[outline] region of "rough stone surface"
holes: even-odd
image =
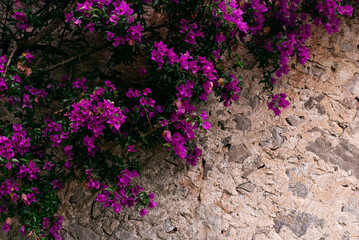
[[[274,89],[275,93],[286,92],[292,105],[277,118],[267,110],[266,99],[259,84],[260,73],[249,59],[246,69],[238,70],[246,83],[238,101],[226,109],[212,98],[209,102],[197,107],[208,112],[213,126],[210,131],[203,131],[198,136],[203,152],[203,160],[195,167],[185,167],[180,161],[174,165],[162,160],[167,156],[159,152],[147,163],[140,182],[148,192],[156,192],[157,207],[142,219],[136,210],[125,210],[118,215],[93,203],[94,197],[77,189],[75,183],[65,207],[64,234],[70,239],[80,240],[76,228],[92,230],[85,233],[96,239],[135,239],[198,240],[217,239],[240,240],[244,239],[259,240],[337,240],[359,239],[359,109],[359,52],[349,47],[357,45],[354,39],[358,39],[359,22],[348,26],[344,23],[339,32],[329,37],[323,30],[317,30],[308,44],[311,49],[310,61],[304,66],[293,64],[294,69]]]
[[[296,178],[296,175],[292,176],[291,173],[291,171],[287,169],[286,172],[286,173],[289,178],[289,183],[288,190],[292,192],[293,194],[302,198],[306,198],[308,194],[308,190],[304,183],[301,180]],[[295,170],[295,169],[296,168],[292,169]]]
[[[239,130],[246,131],[250,131],[251,127],[251,121],[246,117],[241,114],[237,114],[234,116],[234,120],[236,123],[236,129]]]
[[[163,228],[166,233],[171,233],[169,232],[175,231],[176,227],[175,226],[174,227],[170,218],[167,218],[165,221],[165,223],[163,227]]]
[[[351,45],[352,44],[348,42],[344,42],[341,46],[341,51],[344,52],[349,52],[353,50],[355,48]]]
[[[79,184],[75,189],[73,192],[73,193],[69,199],[69,200],[71,203],[75,203],[79,202],[84,195],[84,191],[85,191],[84,187]]]
[[[104,209],[94,201],[94,196],[78,188],[78,183],[70,184],[60,212],[65,215],[63,237],[70,240],[95,239],[108,240],[136,239],[197,240],[217,239],[240,240],[353,240],[359,239],[359,92],[359,51],[348,46],[356,46],[359,38],[359,22],[350,21],[350,26],[344,20],[339,32],[330,36],[323,30],[316,30],[307,45],[311,50],[310,61],[304,66],[293,63],[293,70],[274,87],[273,93],[287,92],[291,105],[277,118],[267,109],[266,98],[259,83],[261,74],[249,60],[246,69],[238,69],[245,83],[238,102],[227,108],[220,104],[212,97],[208,103],[198,106],[199,111],[206,110],[213,127],[198,134],[199,143],[203,150],[203,160],[195,167],[186,167],[179,161],[174,165],[164,161],[166,155],[160,152],[154,154],[150,161],[142,161],[145,166],[140,183],[149,192],[156,192],[157,207],[141,219],[137,209],[125,209],[119,214],[114,214],[111,209]],[[21,239],[7,238],[0,234],[0,239]],[[250,59],[246,54],[242,57]]]
[[[291,126],[297,126],[301,121],[303,117],[304,116],[297,117],[299,116],[288,116],[286,119],[287,123]]]
[[[348,201],[344,206],[342,209],[343,212],[349,212],[355,216],[358,221],[359,221],[359,199],[354,198],[356,197],[351,197]]]
[[[286,138],[282,135],[286,132],[286,129],[278,126],[274,126],[272,130],[272,134],[271,138],[268,139],[260,142],[260,145],[264,147],[268,147],[272,150],[276,150],[277,149],[284,143],[285,139]]]
[[[244,145],[238,145],[236,146],[231,146],[231,147],[227,154],[228,156],[228,160],[231,162],[236,162],[240,164],[242,164],[244,160],[246,160],[249,156],[250,158],[250,152],[246,149]]]
[[[324,219],[318,219],[317,217],[307,213],[303,212],[298,212],[294,210],[287,214],[288,215],[281,214],[280,213],[274,221],[275,225],[274,226],[276,232],[279,233],[283,226],[287,226],[297,237],[300,237],[306,234],[308,228],[313,224],[317,227],[319,226],[322,227],[324,223]]]
[[[343,169],[348,171],[351,170],[355,176],[359,178],[359,150],[356,146],[349,143],[347,139],[341,138],[335,138],[336,142],[332,143],[330,140],[330,136],[324,134],[306,147],[307,150],[314,153],[323,160],[328,161],[332,163],[337,165]]]
[[[348,82],[348,83],[344,85],[344,88],[348,90],[353,94],[357,96],[359,96],[359,73],[355,73],[355,74],[351,80],[349,81]]]
[[[127,231],[124,229],[120,228],[115,232],[115,236],[120,240],[124,239],[133,240],[138,240],[139,238]]]
[[[250,182],[248,182],[238,185],[236,189],[237,191],[244,190],[248,192],[252,192],[255,188],[255,185]]]
[[[242,177],[245,178],[250,174],[258,169],[263,167],[265,166],[263,162],[260,160],[258,156],[253,156],[248,158],[243,162],[242,169],[243,172]]]

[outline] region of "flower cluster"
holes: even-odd
[[[34,180],[32,179],[37,179],[37,174],[40,173],[40,169],[37,165],[36,167],[36,163],[32,161],[30,161],[27,166],[21,165],[20,167],[20,171],[18,173],[17,177],[20,178],[25,178],[27,176],[30,181]]]
[[[76,11],[65,14],[66,22],[72,22],[78,26],[82,25],[91,32],[95,30],[103,30],[104,26],[107,35],[106,39],[112,43],[116,47],[128,43],[130,46],[135,44],[136,42],[141,43],[143,27],[140,22],[135,22],[134,16],[134,11],[126,1],[111,0],[93,1],[87,0],[82,3],[77,3]],[[123,31],[125,27],[127,31]]]
[[[42,98],[46,98],[48,94],[47,90],[45,89],[37,89],[32,87],[28,85],[25,85],[24,88],[25,93],[23,95],[22,108],[34,108],[30,99],[34,99],[35,102],[38,102],[38,98],[40,97]],[[15,103],[11,101],[10,104],[14,104]],[[15,99],[15,102],[19,101],[17,100],[19,99]],[[50,85],[49,87],[51,87]]]
[[[105,88],[99,88],[90,95],[90,99],[84,99],[79,102],[72,105],[73,110],[65,115],[69,118],[70,121],[71,133],[76,133],[82,128],[90,130],[91,134],[84,137],[83,141],[83,145],[87,147],[89,156],[95,156],[95,140],[101,135],[103,135],[103,130],[107,128],[105,123],[107,123],[109,127],[119,131],[121,126],[125,121],[126,117],[123,112],[120,108],[115,106],[114,103],[107,100],[99,100],[105,92]]]
[[[247,2],[248,6],[245,6],[245,9],[252,9],[253,11],[252,16],[253,14],[253,23],[250,23],[250,32],[252,35],[256,35],[258,33],[263,29],[265,20],[264,14],[268,11],[268,8],[265,3],[264,3],[259,0],[253,0],[249,2]]]
[[[8,220],[4,222],[2,228],[1,226],[1,230],[5,231],[3,232],[6,233],[10,230],[10,227],[11,221],[8,221]]]
[[[56,217],[56,221],[53,224],[49,231],[51,231],[50,232],[52,236],[55,240],[62,240],[60,233],[61,227],[62,229],[63,215],[62,217],[61,215]],[[44,228],[48,226],[50,224],[45,222],[45,224]]]
[[[2,55],[4,56],[0,56],[0,73],[4,73],[5,71],[5,67],[7,62],[6,55]],[[4,81],[3,78],[2,81]],[[0,91],[2,91],[1,89]]]
[[[16,12],[12,17],[17,20],[16,26],[19,30],[23,31],[27,30],[27,29],[29,26],[28,19],[27,15],[23,12]]]
[[[0,136],[0,157],[6,158],[6,159],[10,161],[5,166],[9,169],[11,169],[12,164],[11,164],[10,160],[14,157],[16,153],[18,153],[22,156],[27,152],[29,151],[30,143],[30,139],[31,138],[27,137],[27,133],[23,130],[21,125],[19,124],[13,124],[13,135],[10,139],[5,136]]]
[[[13,178],[9,178],[7,179],[1,183],[0,188],[0,199],[1,199],[7,196],[11,196],[11,199],[15,202],[18,200],[19,196],[19,195],[14,192],[19,190],[18,185],[14,180]],[[7,212],[7,208],[3,206],[1,206],[1,213]]]
[[[165,62],[165,55],[167,58],[166,63],[173,65],[179,66],[182,70],[187,71],[193,75],[197,74],[201,74],[208,79],[202,83],[202,88],[203,86],[203,91],[200,96],[200,99],[205,101],[208,100],[208,96],[212,91],[212,87],[218,87],[218,80],[217,71],[214,66],[214,64],[205,57],[198,56],[196,61],[187,50],[186,53],[182,53],[178,56],[173,50],[173,48],[169,49],[166,44],[161,41],[159,42],[155,42],[151,54],[151,59],[155,61],[158,65],[161,68]]]
[[[28,136],[22,125],[18,124],[12,124],[12,134],[11,139],[1,135],[1,151],[0,158],[3,177],[0,183],[0,199],[8,201],[9,206],[12,205],[16,205],[21,214],[28,214],[34,211],[38,211],[43,215],[49,214],[48,211],[53,211],[53,204],[57,201],[51,195],[51,191],[44,191],[41,181],[43,177],[47,175],[45,172],[41,172],[42,163],[39,159],[35,159],[34,154],[37,153],[36,146],[31,147],[30,142],[31,140]],[[61,239],[60,233],[62,217],[50,222],[48,217],[44,217],[44,230],[49,229],[50,234],[56,239]],[[13,214],[8,210],[14,208],[12,206],[8,209],[6,206],[0,206],[0,219],[6,219],[3,224],[1,229],[6,233],[11,228]],[[53,180],[54,190],[60,190],[63,186],[60,180]],[[55,165],[50,162],[46,162],[42,169],[49,170]],[[26,230],[27,226],[25,224],[18,230],[25,235],[28,231]],[[28,224],[36,224],[36,219],[27,219]],[[9,130],[3,129],[4,133],[10,137]],[[48,210],[44,209],[46,204]],[[33,155],[29,152],[33,151]],[[52,223],[52,227],[49,228]]]
[[[238,80],[234,74],[230,74],[228,82],[226,82],[222,79],[219,79],[219,84],[223,85],[223,89],[226,90],[222,93],[221,98],[222,98],[224,102],[224,106],[229,106],[231,101],[237,101],[239,98],[238,94],[240,90],[239,85],[240,85],[240,81]]]
[[[42,131],[42,137],[46,137],[46,136],[50,135],[50,139],[52,142],[52,146],[55,147],[59,147],[62,140],[62,139],[66,139],[68,138],[68,134],[67,134],[63,131],[62,130],[62,124],[59,124],[55,122],[48,117],[46,117],[45,120],[46,126]]]
[[[177,109],[174,109],[172,113],[170,118],[170,122],[172,122],[176,132],[172,134],[170,130],[164,130],[162,134],[168,145],[173,152],[181,159],[187,159],[187,163],[189,163],[194,166],[196,165],[201,156],[201,151],[196,146],[192,152],[192,156],[189,152],[190,146],[189,142],[194,139],[195,136],[194,131],[198,129],[200,125],[204,129],[208,130],[211,128],[211,124],[207,121],[204,121],[209,117],[205,111],[201,114],[198,115],[194,106],[189,103],[189,98],[183,99],[181,101],[181,96],[179,93],[180,98],[176,100],[174,104]],[[165,119],[165,123],[168,123],[167,119]],[[181,90],[181,86],[177,89]],[[192,84],[188,84],[189,87]]]
[[[305,43],[310,37],[315,26],[322,27],[330,34],[338,31],[340,15],[352,16],[358,0],[341,0],[295,1],[281,0],[271,1],[257,0],[239,1],[235,0],[187,1],[172,0],[168,1],[86,0],[74,1],[16,1],[12,4],[3,4],[7,13],[1,16],[0,27],[3,31],[0,61],[0,98],[21,124],[0,121],[0,199],[6,202],[6,206],[0,206],[0,224],[3,231],[8,232],[15,216],[19,216],[22,225],[19,232],[43,239],[61,239],[60,230],[64,217],[56,215],[60,205],[58,194],[73,176],[86,179],[86,188],[97,193],[96,200],[117,213],[128,207],[138,207],[140,216],[145,216],[148,210],[155,207],[154,193],[148,194],[136,182],[142,170],[136,160],[140,147],[156,148],[162,145],[167,148],[171,157],[177,158],[193,166],[197,165],[203,152],[196,144],[195,133],[200,130],[209,130],[211,125],[207,111],[198,111],[194,104],[208,100],[212,92],[226,106],[238,100],[243,78],[233,73],[234,68],[243,66],[234,47],[243,42],[263,70],[263,87],[271,93],[267,105],[276,117],[290,104],[286,93],[273,94],[274,84],[289,72],[294,60],[304,65],[311,55]],[[106,54],[97,54],[100,65],[92,64],[85,67],[94,71],[75,72],[69,65],[76,59],[82,62],[91,51],[82,51],[84,46],[91,47],[98,44],[91,40],[95,36],[101,46],[106,46]],[[53,69],[71,69],[70,74],[78,73],[73,82],[65,74],[60,81]],[[228,67],[224,59],[234,54],[236,59],[233,67]],[[59,14],[64,14],[65,26],[60,24]],[[57,34],[51,33],[59,26],[65,27]],[[81,53],[81,57],[67,56],[74,52]],[[99,79],[109,79],[99,86]],[[112,145],[123,151],[113,151]],[[50,32],[44,37],[42,32]]]
[[[234,34],[238,31],[245,33],[249,30],[248,24],[244,21],[243,16],[244,13],[241,8],[237,3],[237,1],[233,0],[229,1],[225,0],[220,0],[222,1],[215,1],[213,2],[217,2],[217,6],[213,8],[212,12],[213,16],[220,19],[220,23],[229,25],[233,28],[234,32],[231,33]],[[234,29],[232,25],[236,27]]]
[[[166,129],[163,133],[163,136],[166,141],[171,145],[172,149],[175,153],[177,155],[182,159],[184,159],[187,155],[187,151],[184,145],[185,145],[186,141],[185,140],[180,133],[177,132],[172,136],[171,132],[167,130]]]
[[[141,117],[147,117],[151,119],[152,118],[156,117],[156,115],[164,112],[163,107],[162,105],[156,105],[156,101],[150,97],[149,96],[152,92],[150,88],[147,88],[142,91],[135,89],[134,90],[130,89],[126,92],[125,93],[125,94],[128,98],[137,100],[138,102],[133,106],[131,110],[134,111],[138,111]]]
[[[280,93],[282,94],[271,95],[271,101],[267,103],[269,109],[274,111],[275,116],[279,116],[281,113],[280,107],[281,108],[286,109],[290,104],[288,100],[286,100],[287,96],[285,93]]]
[[[187,20],[183,19],[181,20],[180,33],[181,33],[185,35],[185,42],[189,43],[190,44],[197,44],[195,39],[196,37],[200,37],[204,38],[204,33],[198,29],[197,23],[188,24],[190,23]]]
[[[198,129],[198,124],[197,126],[196,122],[193,128],[188,128],[190,124],[187,124],[182,121],[178,126],[183,129],[188,131],[186,132],[184,131],[185,136],[183,136],[178,132],[176,132],[172,135],[171,131],[167,130],[163,131],[163,136],[166,141],[169,148],[171,150],[181,159],[186,159],[186,163],[193,165],[191,166],[196,166],[199,159],[200,159],[202,151],[198,147],[194,147],[190,152],[187,150],[188,146],[187,148],[188,141],[192,139],[192,136],[187,136],[190,134],[194,134],[193,129]],[[206,129],[209,129],[211,126],[209,122],[204,121],[201,126]]]
[[[153,194],[149,194],[148,196],[141,191],[145,190],[139,185],[134,186],[136,187],[130,188],[131,183],[133,179],[138,177],[139,175],[136,170],[131,171],[124,169],[117,177],[117,190],[109,190],[107,184],[101,184],[101,188],[102,192],[97,194],[96,201],[103,203],[103,207],[111,206],[116,213],[121,212],[123,208],[127,207],[131,207],[143,200],[142,197],[153,199]],[[151,209],[157,205],[155,201],[150,201],[146,206]],[[144,209],[140,210],[140,215],[143,216],[148,212]],[[91,170],[87,170],[87,174],[91,175]]]
[[[340,2],[342,1],[330,0],[324,0],[326,1],[321,0],[323,1],[318,1],[317,5],[315,6],[320,16],[314,19],[314,23],[317,25],[323,25],[325,30],[330,34],[334,32],[338,32],[338,28],[340,21],[337,17],[336,14],[345,15],[351,16],[353,12],[353,7],[347,4],[343,5]],[[321,16],[325,16],[327,20],[326,22],[323,22]]]
[[[166,113],[161,105],[155,105],[155,100],[154,100],[148,96],[152,91],[148,88],[142,91],[129,89],[126,93],[127,97],[138,101],[136,105],[130,110],[133,112],[139,112],[140,117],[147,117],[148,121],[158,115],[163,117],[157,117],[158,124],[150,124],[157,128],[164,128],[162,136],[164,137],[170,150],[181,159],[187,159],[187,162],[195,166],[201,155],[201,152],[196,146],[193,151],[191,144],[189,142],[194,139],[194,131],[201,127],[208,130],[211,126],[210,122],[205,121],[208,117],[205,111],[199,115],[195,112],[196,108],[190,104],[191,97],[193,96],[193,92],[194,82],[188,80],[184,83],[181,83],[176,89],[177,100],[173,102],[173,108],[169,117],[165,118],[162,115]],[[133,146],[129,146],[129,152],[134,152]],[[167,130],[172,126],[173,126],[173,130]],[[137,122],[133,121],[131,122],[134,124]]]
[[[273,2],[262,2],[257,0],[253,0],[243,4],[242,10],[245,12],[243,15],[245,19],[251,19],[247,23],[251,27],[251,31],[246,33],[251,35],[250,45],[254,47],[251,50],[255,57],[261,61],[260,66],[267,71],[265,81],[266,87],[271,88],[282,76],[287,74],[290,70],[289,63],[292,57],[296,58],[300,64],[305,64],[309,58],[309,50],[304,43],[311,35],[312,24],[318,26],[322,25],[329,34],[337,32],[340,21],[337,15],[344,15],[351,16],[353,13],[353,8],[350,4],[343,1],[329,0],[323,0],[311,3],[307,3],[300,1],[293,1],[281,0]],[[270,11],[274,13],[275,23],[273,23],[273,19],[269,18],[264,14]],[[268,56],[271,60],[271,66],[276,66],[275,71],[267,70],[269,61]],[[310,9],[311,7],[314,11],[303,12],[303,9]],[[224,11],[223,2],[220,10]],[[264,51],[258,51],[258,49],[264,49]],[[276,111],[276,115],[281,113]]]
[[[16,70],[13,67],[11,70],[4,78],[0,78],[0,92],[6,90],[10,93],[8,97],[8,102],[10,106],[20,105],[24,109],[28,108],[33,109],[33,102],[38,103],[40,98],[46,98],[53,86],[52,84],[48,84],[42,87],[42,82],[36,82],[28,79],[31,74],[32,76],[32,68],[27,65],[33,63],[35,56],[31,54],[29,50],[25,50],[20,56],[17,63]],[[6,62],[4,55],[0,61],[1,62]]]

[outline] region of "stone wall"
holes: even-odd
[[[65,214],[63,235],[65,240],[90,240],[109,239],[113,240],[156,239],[176,240],[189,239],[227,239],[262,240],[266,239],[349,240],[359,239],[359,59],[359,20],[343,22],[339,33],[329,36],[322,30],[317,30],[309,43],[311,50],[310,61],[304,66],[293,64],[294,70],[277,85],[274,93],[287,92],[292,105],[278,118],[267,110],[266,97],[262,92],[262,86],[257,84],[262,76],[245,54],[245,69],[238,69],[246,84],[238,102],[227,108],[220,105],[213,99],[207,104],[198,107],[208,110],[213,127],[210,131],[199,134],[199,141],[203,149],[203,161],[196,167],[189,167],[175,160],[166,159],[166,153],[143,153],[144,171],[141,182],[147,191],[156,191],[158,206],[142,219],[134,209],[117,215],[94,202],[94,196],[87,192],[81,184],[71,184],[64,193],[65,201],[60,213]]]

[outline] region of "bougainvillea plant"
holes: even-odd
[[[231,55],[234,45],[245,44],[263,71],[263,88],[268,94],[268,108],[277,116],[290,105],[285,93],[273,93],[273,87],[279,79],[290,71],[290,63],[305,64],[309,57],[309,50],[305,44],[311,35],[313,27],[322,27],[330,34],[337,32],[341,15],[353,16],[358,0],[152,0],[68,0],[60,1],[34,0],[0,0],[0,90],[1,102],[12,114],[13,122],[4,117],[0,124],[0,228],[6,233],[13,227],[13,219],[18,218],[21,224],[18,231],[36,239],[62,239],[60,233],[63,217],[58,212],[60,205],[59,193],[72,179],[78,179],[96,194],[96,200],[117,213],[128,207],[136,207],[142,217],[158,204],[154,201],[155,194],[146,192],[136,179],[141,175],[141,169],[135,157],[138,150],[162,147],[173,157],[195,166],[201,157],[201,147],[196,145],[195,132],[200,129],[210,130],[211,125],[206,111],[199,112],[195,106],[198,102],[208,101],[209,94],[214,94],[226,106],[239,99],[240,90],[244,80],[234,70],[224,68],[224,59]],[[122,153],[117,155],[110,146],[122,148]],[[235,65],[242,66],[237,54]]]

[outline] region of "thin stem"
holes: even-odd
[[[146,115],[148,122],[148,123],[150,126],[151,130],[153,130],[153,128],[151,122],[147,113],[146,111]]]
[[[169,163],[177,167],[179,166],[177,164],[170,161],[165,158],[165,160],[164,158],[165,162]]]
[[[97,47],[91,50],[76,56],[72,57],[54,65],[46,68],[43,70],[47,72],[58,68],[68,63],[81,58],[87,55],[90,55],[95,53],[107,47],[105,46],[107,45],[103,45],[98,47]]]
[[[16,42],[15,43],[14,47],[10,55],[7,63],[6,66],[4,75],[6,75],[7,72],[13,57],[18,48],[18,46]]]
[[[64,22],[64,19],[62,18],[56,18],[48,25],[42,29],[40,31],[37,35],[25,42],[21,42],[19,45],[19,48],[29,48],[35,45],[39,42],[45,37],[50,35],[55,29],[57,29],[60,24]],[[64,11],[64,13],[69,13],[75,6],[77,2],[77,0],[70,4]]]

